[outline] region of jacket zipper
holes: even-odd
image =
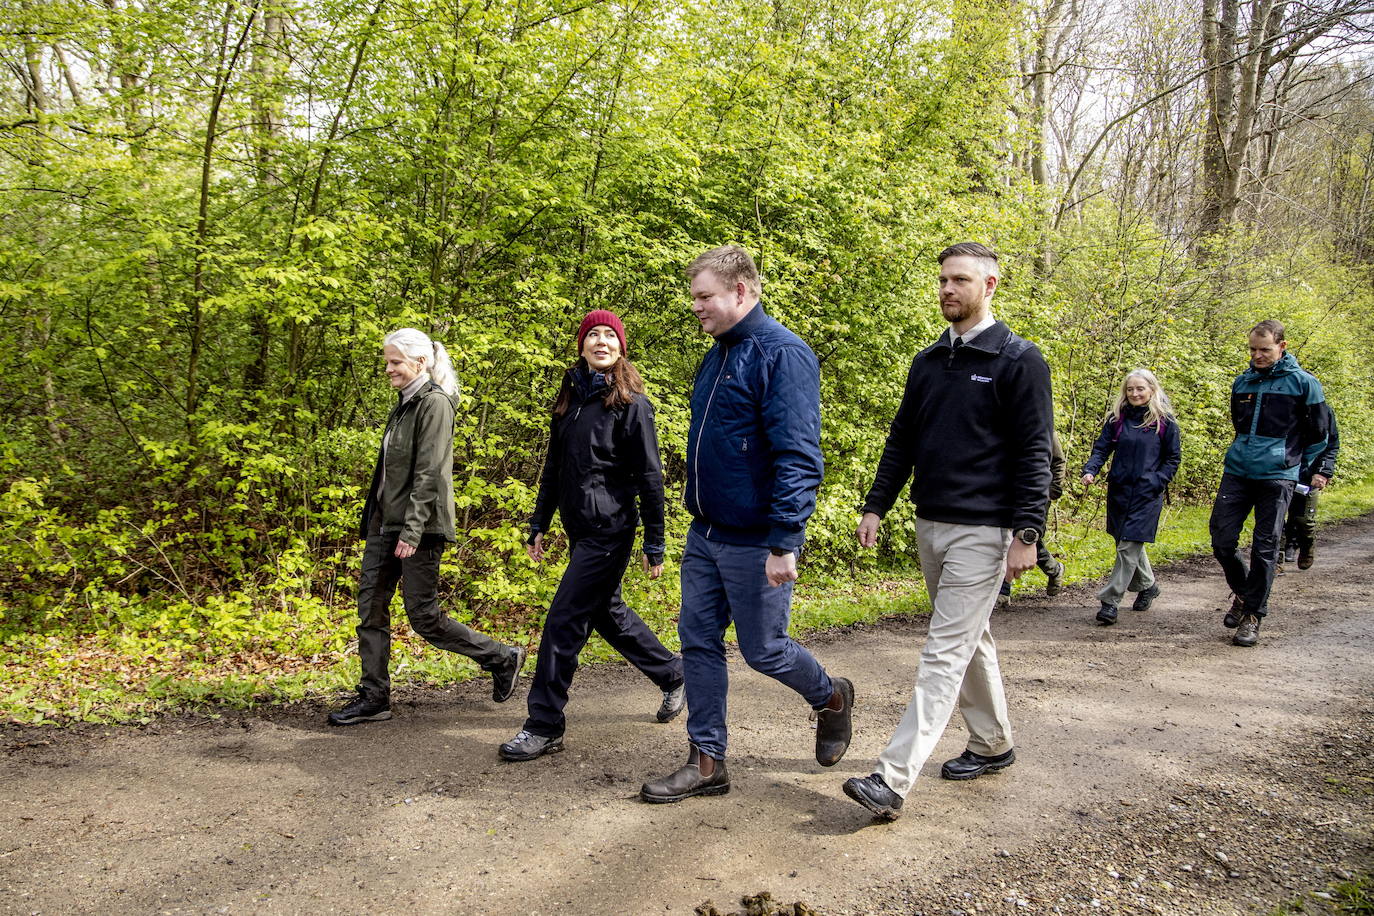
[[[702,437],[720,379],[728,362],[729,345],[724,345],[721,363],[704,411],[695,451],[693,457],[693,466],[696,506],[699,512],[701,509],[700,492],[699,456]],[[710,532],[710,527],[708,523],[708,536]]]

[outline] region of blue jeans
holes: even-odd
[[[728,680],[724,633],[733,619],[742,656],[752,668],[775,679],[801,694],[814,709],[829,702],[835,689],[827,672],[805,648],[788,636],[792,583],[770,587],[764,570],[769,553],[768,547],[734,545],[708,540],[693,528],[689,533],[681,566],[682,602],[678,628],[682,647],[688,714],[687,728],[690,741],[702,752],[718,760],[725,759],[727,743],[726,715]]]

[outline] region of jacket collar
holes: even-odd
[[[1262,379],[1280,377],[1298,371],[1300,367],[1294,355],[1290,352],[1285,351],[1283,356],[1271,367],[1265,370],[1260,370],[1251,366],[1246,369],[1244,376],[1247,380],[1257,381]]]
[[[741,341],[750,335],[769,320],[761,301],[760,301],[737,323],[727,331],[717,337],[716,340],[727,345],[732,345]]]
[[[1000,353],[1012,335],[1010,328],[1004,323],[998,320],[968,343],[962,345],[960,349],[966,350],[970,349],[993,355]],[[929,353],[944,350],[952,350],[949,333],[942,332],[936,341],[925,349],[922,353]]]
[[[606,376],[600,372],[594,372],[580,360],[577,365],[573,366],[569,371],[574,392],[584,402],[593,397],[601,394],[608,386]]]

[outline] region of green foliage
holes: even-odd
[[[603,306],[620,312],[655,403],[668,481],[670,558],[681,547],[689,385],[707,341],[688,314],[682,266],[703,248],[733,240],[755,251],[765,275],[765,306],[812,344],[822,362],[826,479],[809,532],[807,573],[829,582],[885,576],[908,567],[915,534],[910,506],[893,511],[876,554],[859,554],[851,534],[911,357],[943,328],[934,300],[935,253],[955,239],[996,243],[1007,267],[996,309],[1049,356],[1070,465],[1080,464],[1124,370],[1148,364],[1164,378],[1185,429],[1185,462],[1173,495],[1184,506],[1207,499],[1229,434],[1225,390],[1245,359],[1243,330],[1260,315],[1286,319],[1303,362],[1320,374],[1342,420],[1342,475],[1374,471],[1369,273],[1337,265],[1320,237],[1300,251],[1249,258],[1250,239],[1219,239],[1217,261],[1203,265],[1138,215],[1095,201],[1054,232],[1046,228],[1046,196],[1009,163],[1027,140],[1007,118],[1007,70],[1020,25],[998,5],[905,0],[573,4],[326,0],[262,7],[188,0],[146,6],[0,2],[12,29],[0,43],[19,62],[36,34],[45,92],[0,84],[0,345],[11,357],[0,374],[0,640],[37,682],[7,680],[26,716],[70,715],[72,695],[96,718],[142,681],[149,706],[286,695],[347,679],[358,552],[353,530],[390,398],[377,353],[386,330],[417,325],[448,345],[465,390],[455,432],[455,478],[460,538],[444,564],[445,599],[456,614],[495,634],[532,644],[562,566],[532,567],[521,544],[545,445],[548,408],[582,313]],[[660,633],[672,633],[677,596],[672,574],[655,584],[631,579],[626,592]],[[421,652],[404,637],[397,643],[400,674],[440,684],[471,671]],[[817,601],[816,622],[869,619],[878,606],[837,586]],[[1060,511],[1090,530],[1101,511],[1099,494],[1068,497]],[[58,77],[57,46],[90,63],[83,92]]]

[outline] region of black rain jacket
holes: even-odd
[[[644,523],[644,552],[652,563],[662,563],[665,550],[664,496],[662,472],[652,404],[643,394],[636,394],[628,407],[612,409],[605,406],[606,384],[601,373],[590,373],[580,364],[568,370],[574,394],[566,414],[551,419],[549,448],[530,525],[531,537],[548,530],[555,509],[559,512],[565,531],[571,539],[612,536],[634,531],[642,512]]]

